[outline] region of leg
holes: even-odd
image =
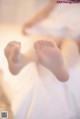
[[[65,65],[64,62],[62,55],[58,47],[57,47],[55,42],[50,41],[46,41],[40,40],[42,41],[37,41],[34,45],[34,47],[36,51],[36,53],[38,57],[39,62],[46,67],[51,70],[52,73],[61,81],[67,81],[69,77],[69,74],[68,73]]]
[[[64,40],[63,41],[61,47],[61,51],[67,65],[68,66],[72,66],[77,60],[79,56],[79,50],[78,46],[75,42],[74,40],[68,38]]]
[[[21,54],[20,49],[21,49],[21,45],[20,42],[13,41],[9,43],[8,44],[4,50],[5,55],[7,59],[10,72],[15,75],[16,75],[20,72],[22,68],[30,62],[36,60],[36,56],[34,50],[33,49],[29,49],[31,50],[27,52],[29,53],[23,54]]]
[[[42,20],[49,15],[50,12],[56,4],[56,0],[51,0],[50,3],[49,3],[41,10],[27,23],[23,26],[23,31],[22,31],[25,36],[27,34],[26,29],[33,26],[37,23],[38,23]]]

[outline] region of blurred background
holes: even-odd
[[[38,13],[38,9],[39,10],[46,4],[48,4],[46,3],[50,0],[0,0],[0,25],[2,22],[2,24],[6,23],[17,24],[23,24],[29,20],[37,11]]]

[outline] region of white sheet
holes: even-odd
[[[36,24],[31,28],[26,28],[26,32],[33,35],[33,34],[38,35],[36,34],[41,35],[50,35],[52,36],[57,35],[62,36],[69,35],[75,38],[78,36],[80,36],[80,14],[79,16],[80,10],[80,3],[75,3],[71,4],[67,3],[67,4],[65,3],[61,3],[63,4],[57,4],[55,10],[53,7],[53,9],[47,18],[46,18],[40,22]]]
[[[19,33],[15,33],[17,28],[12,26],[9,28],[5,26],[4,28],[2,27],[0,31],[0,54],[1,56],[0,61],[0,65],[4,71],[4,77],[9,83],[11,87],[14,92],[14,97],[12,101],[12,107],[13,111],[16,116],[15,119],[79,119],[80,117],[80,75],[80,62],[77,62],[75,66],[73,66],[70,70],[70,75],[71,77],[69,81],[65,83],[61,83],[57,81],[55,77],[46,69],[44,67],[40,66],[40,70],[37,70],[36,64],[35,63],[31,63],[22,70],[19,75],[15,76],[11,75],[8,69],[7,62],[3,52],[4,48],[8,42],[14,40],[21,41],[22,43],[22,52],[29,49],[34,42],[36,38],[34,36],[33,39],[29,37],[24,37]]]
[[[79,119],[80,117],[80,72],[79,64],[77,64],[71,69],[70,74],[71,77],[69,81],[65,83],[61,83],[57,81],[55,77],[48,71],[42,67],[41,68],[41,72],[38,76],[37,71],[37,70],[34,64],[31,64],[30,68],[28,69],[25,68],[26,71],[21,74],[19,76],[21,77],[18,84],[19,86],[20,82],[21,82],[21,86],[17,88],[19,88],[19,91],[17,96],[16,94],[15,100],[16,103],[21,104],[19,109],[16,114],[17,114],[15,119],[46,119],[54,119],[52,118],[59,119]],[[27,71],[27,77],[28,79],[24,78],[26,77],[26,72]],[[23,79],[25,79],[24,82],[23,81]],[[18,99],[19,99],[17,102],[16,101]],[[24,95],[23,96],[23,97],[20,96]],[[19,102],[20,100],[21,102],[21,103]],[[21,79],[22,81],[20,81]],[[22,90],[23,88],[23,92]],[[16,107],[15,108],[16,110]]]

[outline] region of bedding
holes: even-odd
[[[53,9],[48,16],[38,23],[36,23],[33,27],[29,28],[26,28],[26,33],[30,34],[31,35],[35,34],[35,35],[39,34],[37,35],[44,35],[42,36],[46,35],[48,36],[49,35],[53,36],[55,35],[64,36],[68,35],[74,38],[79,37],[80,35],[80,14],[79,16],[80,10],[80,3],[61,3],[63,4],[59,3],[58,5],[58,2],[56,6],[54,10],[54,7]]]
[[[19,27],[12,25],[1,25],[0,30],[0,67],[3,69],[4,73],[4,78],[9,84],[13,92],[12,95],[13,95],[12,102],[12,109],[14,113],[15,117],[15,119],[80,119],[80,57],[77,61],[69,70],[70,78],[70,80],[65,83],[62,83],[57,80],[56,79],[56,78],[49,70],[44,67],[40,65],[38,70],[36,63],[31,63],[26,66],[17,76],[14,76],[10,73],[8,68],[6,59],[4,55],[4,48],[8,42],[15,40],[20,41],[21,41],[22,45],[22,52],[26,52],[26,50],[28,50],[39,37],[32,36],[28,36],[26,37],[22,35],[20,31],[20,27]]]

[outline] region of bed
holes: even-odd
[[[9,71],[8,66],[6,59],[4,55],[4,48],[9,41],[18,40],[16,41],[21,41],[22,45],[22,52],[23,52],[29,49],[32,45],[39,37],[31,36],[23,36],[21,33],[21,26],[14,25],[8,24],[9,25],[3,24],[5,25],[0,25],[0,56],[1,54],[0,61],[0,66],[4,73],[4,78],[8,83],[9,84],[12,91],[13,91],[12,96],[13,96],[12,101],[12,109],[14,113],[15,117],[15,119],[80,119],[80,59],[76,62],[74,66],[69,69],[70,79],[66,83],[62,83],[58,81],[54,75],[47,69],[42,66],[38,67],[40,68],[38,70],[37,67],[36,63],[31,63],[26,66],[17,76],[13,76]]]

